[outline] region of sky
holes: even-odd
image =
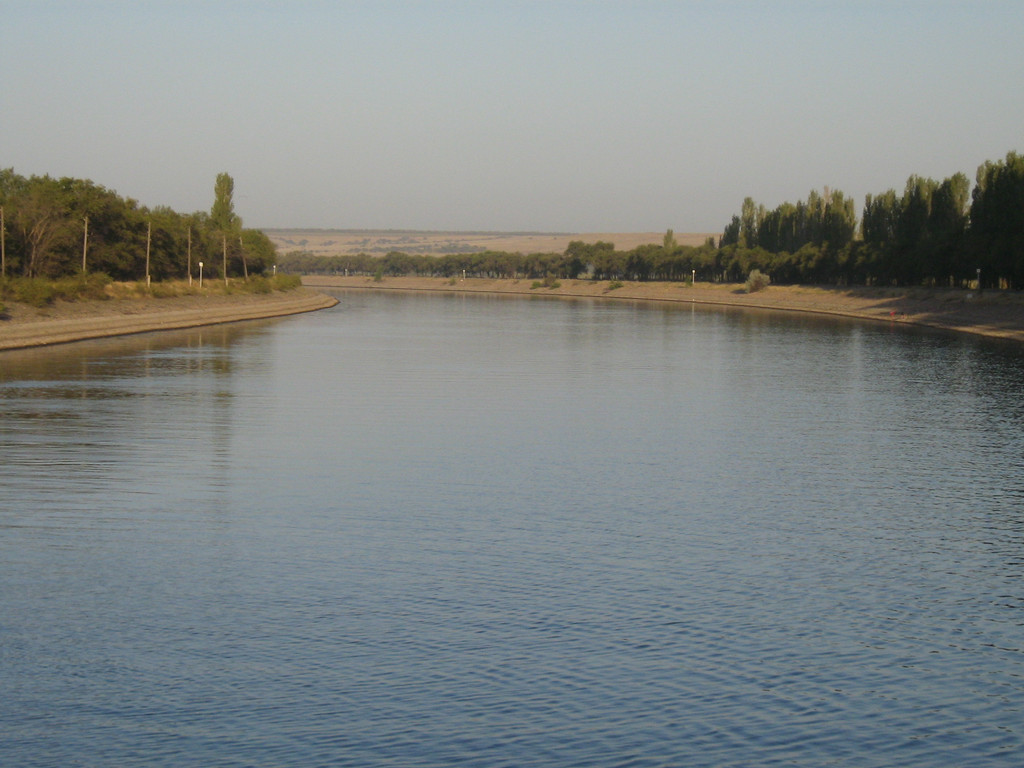
[[[269,228],[409,229],[556,232],[720,232],[748,195],[770,209],[828,186],[854,198],[859,212],[865,196],[903,187],[911,174],[941,179],[962,171],[973,181],[978,165],[1024,149],[1024,7],[1020,0],[845,1],[631,0],[170,0],[0,0],[0,166],[22,174],[85,178],[150,207],[165,205],[184,213],[211,208],[216,174],[227,171],[235,181],[235,208],[247,227]]]

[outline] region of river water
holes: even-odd
[[[207,766],[825,766],[1020,765],[1024,753],[1024,350],[1004,343],[808,316],[630,303],[341,291],[338,307],[295,318],[0,354],[0,764],[24,766],[202,765]]]

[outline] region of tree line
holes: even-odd
[[[183,214],[164,206],[149,208],[89,180],[45,175],[24,177],[9,169],[0,169],[0,277],[56,278],[85,273],[101,273],[120,281],[181,279],[197,274],[201,260],[207,277],[245,276],[266,272],[275,262],[275,248],[267,236],[259,230],[244,228],[233,207],[233,180],[226,172],[217,175],[212,211]]]
[[[346,255],[324,255],[301,251],[290,252],[279,257],[279,263],[286,271],[308,274],[340,274],[378,276],[471,277],[521,279],[538,279],[545,278],[613,280],[655,280],[680,281],[692,279],[695,272],[697,280],[722,280],[728,267],[722,260],[723,253],[711,239],[702,246],[680,246],[673,243],[643,245],[629,251],[616,250],[613,243],[601,241],[594,243],[571,241],[563,253],[516,253],[504,251],[486,251],[466,254],[424,255],[392,251],[381,257],[365,253]],[[669,231],[665,239],[672,239]]]
[[[1024,288],[1024,156],[1010,151],[1004,160],[985,163],[978,168],[974,188],[962,172],[940,181],[912,174],[901,194],[892,189],[877,195],[867,194],[859,227],[852,200],[837,191],[811,192],[806,201],[785,203],[770,211],[748,198],[724,230],[719,245],[731,254],[727,260],[769,274],[775,282],[880,285],[921,285],[965,287],[980,279],[982,285],[1011,288]]]
[[[941,181],[911,175],[900,195],[893,188],[878,196],[867,195],[859,222],[854,201],[838,190],[811,191],[807,199],[768,210],[748,198],[726,227],[716,246],[713,238],[701,246],[679,246],[670,228],[662,244],[643,245],[629,251],[616,251],[612,243],[572,241],[563,253],[511,253],[498,251],[432,256],[392,251],[383,257],[362,253],[335,257],[294,251],[280,258],[282,265],[290,271],[339,274],[457,276],[484,278],[697,281],[740,283],[756,268],[776,283],[801,284],[969,287],[981,277],[981,285],[1019,289],[1024,286],[1024,157],[1010,152],[1004,161],[987,162],[978,169],[974,190],[962,172]]]
[[[702,246],[680,246],[669,229],[662,242],[619,252],[612,243],[572,241],[563,253],[526,254],[492,251],[434,256],[391,251],[382,257],[368,254],[325,256],[295,251],[278,259],[283,270],[306,273],[574,279],[742,282],[755,268],[778,283],[968,286],[980,277],[982,285],[1020,289],[1024,284],[1024,156],[1010,151],[1005,159],[980,165],[973,190],[962,172],[941,181],[911,175],[901,193],[891,190],[866,197],[860,222],[852,199],[837,191],[811,192],[806,199],[769,210],[747,197],[716,243],[712,237]],[[275,262],[275,247],[262,231],[244,228],[232,205],[233,181],[227,173],[217,175],[211,212],[178,213],[166,207],[146,208],[88,180],[17,175],[12,169],[0,170],[0,276],[55,277],[94,272],[119,280],[183,278],[195,274],[201,260],[209,277],[266,272]]]
[[[836,190],[812,191],[804,201],[784,203],[771,211],[747,198],[716,244],[713,238],[701,246],[678,246],[670,229],[660,244],[647,244],[628,251],[617,251],[612,243],[572,241],[563,253],[514,253],[495,251],[437,256],[391,251],[382,257],[365,253],[327,256],[298,251],[280,257],[282,268],[300,273],[399,276],[578,279],[743,282],[754,269],[769,276],[773,282],[793,284],[971,286],[980,276],[982,285],[1011,288],[1024,288],[1024,157],[1010,151],[1003,161],[984,163],[978,170],[973,190],[962,172],[940,182],[912,175],[900,194],[893,190],[866,197],[860,222],[853,199]]]

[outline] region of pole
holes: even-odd
[[[151,220],[148,224],[147,235],[146,258],[146,277],[147,287],[151,284],[150,267],[151,236]]]
[[[82,272],[84,275],[87,271],[87,254],[88,232],[88,225],[89,221],[88,216],[84,216],[83,248],[82,257]]]
[[[246,258],[245,251],[241,235],[239,235],[239,243],[241,255],[243,266],[244,278],[247,283],[248,277],[247,262]]]
[[[199,286],[202,290],[203,278],[203,262],[199,260],[198,264],[199,268]]]
[[[226,253],[227,255],[226,247],[226,235],[222,236],[223,244],[223,250],[222,261],[223,271],[225,286],[229,285],[228,284],[227,268]]]
[[[191,226],[188,229],[187,261],[187,270],[188,274],[189,284],[191,286],[193,281],[191,269]]]

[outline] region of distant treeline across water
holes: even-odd
[[[972,286],[980,279],[981,285],[1017,289],[1024,287],[1024,157],[1011,151],[1003,161],[985,163],[978,168],[974,188],[962,172],[940,182],[914,175],[909,178],[901,195],[894,190],[867,196],[860,221],[853,200],[837,190],[812,191],[807,199],[768,210],[748,197],[716,243],[713,238],[701,246],[678,245],[670,229],[661,244],[648,244],[620,252],[611,242],[571,242],[563,253],[518,253],[487,251],[436,256],[393,250],[382,257],[366,253],[333,256],[297,251],[283,255],[278,262],[286,270],[315,274],[415,275],[444,277],[461,276],[538,279],[542,277],[678,281],[687,280],[741,282],[756,268],[777,283],[810,284]]]

